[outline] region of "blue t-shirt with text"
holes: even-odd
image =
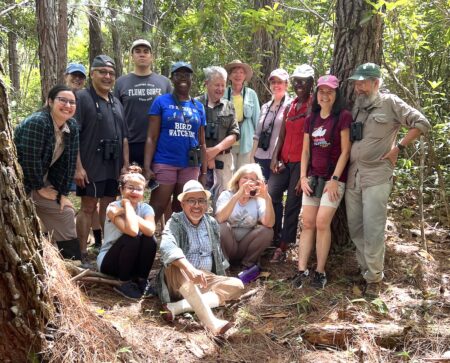
[[[156,98],[147,115],[157,115],[161,117],[161,121],[160,134],[152,163],[157,163],[166,164],[177,167],[188,167],[188,149],[199,146],[198,136],[200,126],[206,126],[206,121],[204,107],[199,101],[192,99],[188,101],[179,101],[180,109],[177,104],[172,94],[165,94]]]

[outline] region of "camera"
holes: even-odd
[[[150,179],[149,183],[148,184],[149,189],[152,191],[159,187],[159,183],[154,179]]]
[[[217,123],[207,123],[205,133],[205,138],[207,139],[214,140],[218,140],[219,126]]]
[[[220,160],[215,160],[215,169],[219,169],[220,170],[224,169],[224,162]]]
[[[355,141],[359,141],[363,139],[363,124],[360,122],[352,122],[350,128],[350,139],[352,142]]]
[[[309,186],[313,191],[310,196],[312,197],[321,198],[323,193],[324,188],[326,183],[326,179],[322,177],[318,176],[311,176],[309,179]]]
[[[198,147],[193,147],[189,149],[188,154],[188,165],[191,167],[195,167],[200,165],[201,163],[201,151],[199,147],[197,146]]]
[[[256,196],[256,190],[251,190],[249,193],[250,196]]]
[[[262,131],[258,143],[258,147],[266,151],[269,149],[271,136],[271,132],[266,131]]]
[[[99,147],[97,151],[101,152],[103,157],[103,160],[115,160],[119,158],[119,141],[116,139],[101,139],[100,142]]]

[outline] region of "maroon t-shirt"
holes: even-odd
[[[341,144],[340,131],[349,128],[352,121],[352,116],[350,112],[346,110],[342,110],[339,116],[331,115],[325,119],[320,118],[320,113],[312,113],[306,118],[304,133],[309,134],[311,147],[310,164],[308,171],[308,176],[321,176],[330,179],[333,173],[341,152]],[[347,166],[338,181],[345,182],[347,178]],[[334,135],[331,143],[331,134],[334,122],[337,122],[334,128]],[[314,125],[311,131],[311,120],[314,119]]]

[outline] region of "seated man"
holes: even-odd
[[[166,312],[164,318],[169,321],[173,320],[174,316],[183,312],[194,311],[203,325],[213,333],[219,335],[224,333],[233,326],[231,322],[218,319],[213,315],[211,308],[222,305],[225,301],[239,298],[245,288],[239,279],[225,276],[225,270],[229,265],[224,257],[220,247],[219,226],[215,219],[205,214],[208,207],[208,200],[212,194],[204,189],[197,180],[190,180],[184,185],[183,192],[177,196],[183,211],[178,213],[174,213],[167,223],[162,236],[160,248],[162,267],[159,273],[158,284],[159,295]]]

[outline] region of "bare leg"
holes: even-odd
[[[76,221],[76,225],[77,235],[80,241],[80,249],[82,254],[87,252],[87,242],[92,222],[92,216],[96,208],[97,202],[97,198],[85,196],[82,196],[80,210],[77,216]]]
[[[318,207],[308,205],[303,207],[303,226],[301,236],[300,234],[299,252],[298,271],[304,271],[307,269],[308,263],[309,258],[314,245],[315,230]]]
[[[113,197],[101,197],[99,203],[99,210],[98,208],[99,214],[100,225],[104,227],[106,218],[106,210],[109,204],[115,200],[117,198]]]
[[[155,223],[158,223],[162,215],[166,209],[170,201],[170,198],[175,188],[175,184],[160,184],[160,186],[152,191],[150,199],[150,204],[153,208],[155,212]]]
[[[331,222],[336,211],[336,208],[324,206],[321,206],[317,214],[316,223],[317,234],[316,239],[316,244],[317,266],[316,271],[321,273],[325,273],[325,266],[330,248],[331,242],[331,227],[330,229]]]

